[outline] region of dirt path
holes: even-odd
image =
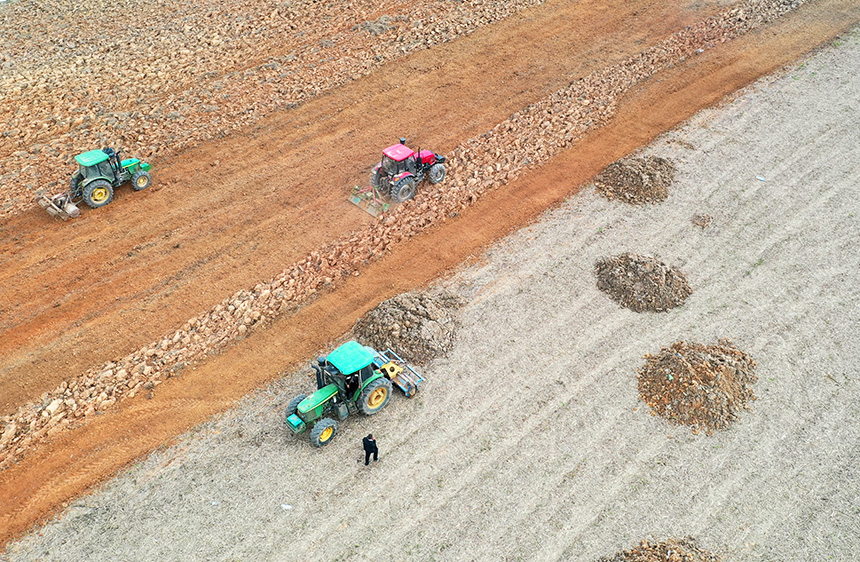
[[[0,224],[0,389],[0,413],[9,413],[66,379],[145,345],[238,290],[270,278],[314,249],[368,222],[370,218],[344,201],[351,186],[364,182],[381,149],[400,135],[442,153],[487,130],[516,111],[575,79],[641,50],[717,9],[714,2],[679,9],[674,3],[650,0],[632,3],[552,2],[455,42],[418,53],[289,112],[276,115],[253,130],[224,142],[212,143],[168,161],[156,161],[154,187],[140,194],[121,187],[114,204],[68,224],[51,221],[39,208]]]
[[[162,388],[151,401],[139,399],[128,402],[77,431],[59,437],[38,453],[0,475],[0,496],[8,501],[2,528],[4,538],[16,534],[54,508],[171,437],[229,406],[236,398],[276,376],[278,372],[305,359],[346,329],[358,315],[385,297],[423,283],[478,252],[481,248],[561,199],[611,161],[633,149],[736,88],[794,58],[846,25],[839,3],[820,3],[774,28],[714,50],[658,78],[626,100],[613,124],[526,178],[491,195],[473,210],[403,247],[336,292],[325,296],[300,314],[277,323]]]
[[[859,546],[856,524],[860,427],[857,402],[859,264],[858,260],[860,125],[854,109],[860,101],[860,31],[856,30],[779,78],[766,78],[723,108],[704,111],[645,151],[674,161],[679,173],[665,204],[639,208],[606,201],[589,189],[496,246],[446,283],[468,300],[454,351],[426,368],[427,389],[414,400],[397,399],[377,417],[349,419],[331,445],[320,451],[284,433],[279,416],[285,401],[311,384],[301,375],[286,378],[132,468],[97,494],[73,502],[60,520],[8,547],[5,556],[10,560],[131,559],[143,551],[151,558],[403,560],[561,559],[590,560],[632,546],[642,538],[691,535],[726,561],[852,559]],[[637,396],[635,373],[644,355],[679,339],[711,341],[728,336],[758,361],[757,399],[730,430],[700,436],[651,416]],[[654,255],[683,269],[695,291],[681,308],[662,314],[638,314],[614,304],[596,288],[592,265],[599,257],[625,251]],[[193,401],[186,385],[169,385],[174,415],[189,414],[196,402],[218,401],[222,382],[315,349],[296,316],[259,333],[189,375],[201,386]],[[749,67],[748,45],[719,53],[724,74],[702,60],[672,99],[678,102]],[[302,314],[342,312],[330,329],[335,336],[349,325],[348,317],[377,301],[367,290],[374,277],[365,274],[349,287],[350,299],[328,294]],[[625,110],[613,126],[553,161],[557,163],[618,150],[609,142],[648,134]],[[481,241],[453,236],[450,247],[438,243],[459,221],[410,242],[441,262],[476,251]],[[459,220],[478,223],[477,230],[498,234],[507,188]],[[421,271],[421,263],[405,248],[367,272]],[[383,456],[370,469],[361,465],[359,438],[371,431],[378,437]],[[521,189],[559,178],[562,168],[547,166],[509,187]],[[669,76],[648,86],[631,101],[649,106],[673,82]],[[412,284],[395,275],[385,297]],[[704,230],[690,220],[703,212],[713,217]],[[145,400],[122,409],[146,415]],[[103,415],[105,428],[123,412]],[[552,201],[533,201],[535,211]]]

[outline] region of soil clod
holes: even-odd
[[[737,419],[740,411],[748,408],[749,403],[756,398],[751,386],[758,380],[754,372],[757,363],[747,354],[735,348],[731,341],[722,339],[715,345],[679,342],[663,349],[656,355],[645,354],[646,364],[639,370],[637,378],[640,397],[651,408],[652,412],[674,423],[692,426],[694,433],[704,431],[709,434],[716,430],[724,429]]]
[[[594,265],[598,288],[623,307],[639,312],[661,312],[682,305],[692,291],[684,275],[679,269],[665,264],[655,258],[628,253],[601,259]]]
[[[694,225],[704,230],[709,227],[712,221],[712,216],[705,214],[695,214],[691,220]]]
[[[627,158],[614,162],[605,168],[594,180],[597,190],[610,200],[617,199],[630,204],[649,204],[661,202],[668,198],[668,188],[674,180],[675,168],[671,162],[660,157],[650,156],[641,158]]]
[[[391,348],[406,359],[415,363],[424,363],[449,351],[453,345],[457,325],[456,312],[462,303],[457,296],[447,292],[438,291],[431,293],[411,292],[398,295],[381,303],[357,321],[353,329],[354,334],[358,340],[379,350]]]
[[[719,562],[719,558],[715,555],[700,548],[692,537],[679,538],[672,538],[655,542],[644,540],[637,546],[632,549],[620,552],[610,557],[601,557],[597,562]]]

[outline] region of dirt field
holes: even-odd
[[[286,433],[279,418],[285,402],[312,383],[301,373],[290,375],[132,467],[95,494],[73,501],[58,520],[6,547],[8,560],[176,559],[367,560],[591,560],[632,546],[644,537],[691,536],[724,560],[852,560],[859,547],[860,407],[856,404],[860,273],[856,249],[860,243],[860,121],[855,110],[860,102],[860,32],[856,30],[776,77],[767,77],[723,107],[703,111],[682,127],[660,138],[643,153],[670,159],[678,170],[666,202],[643,207],[607,201],[590,188],[479,256],[443,284],[466,299],[454,350],[426,367],[427,387],[415,400],[398,399],[376,417],[348,419],[332,444],[321,451]],[[650,415],[637,395],[636,373],[645,355],[680,340],[713,342],[727,337],[757,361],[756,400],[732,427],[709,437]],[[595,287],[594,264],[600,258],[628,251],[657,258],[682,270],[694,291],[681,307],[662,313],[637,313],[619,307]],[[231,379],[230,365],[255,367],[249,358],[279,338],[264,333],[197,369]],[[382,458],[367,469],[361,463],[360,438],[371,431],[378,437]],[[539,170],[511,184],[515,189],[553,173]],[[334,313],[343,302],[319,300],[315,306]],[[706,228],[693,223],[695,216],[710,215]]]
[[[542,99],[574,80],[631,56],[724,7],[724,2],[692,3],[679,7],[676,2],[645,0],[638,2],[552,2],[454,41],[395,60],[380,71],[349,82],[333,94],[310,97],[299,111],[279,110],[253,128],[240,129],[226,141],[214,141],[153,162],[154,186],[142,193],[119,187],[114,204],[67,224],[56,224],[37,206],[0,223],[0,367],[0,411],[4,415],[94,366],[110,362],[154,341],[239,290],[272,278],[313,250],[368,225],[370,217],[344,201],[353,185],[365,183],[381,149],[402,136],[445,155],[472,137],[483,134],[515,112]],[[29,166],[39,171],[48,154],[29,155]],[[0,192],[19,194],[21,183],[9,180]],[[159,128],[191,130],[190,123],[159,123]],[[324,76],[312,76],[308,82],[322,91]],[[64,188],[73,169],[68,164],[62,174]],[[165,36],[175,21],[167,18]],[[789,58],[793,47],[781,45]],[[24,165],[10,160],[10,169]],[[484,3],[476,2],[473,17]],[[291,50],[290,42],[277,48]],[[578,33],[569,33],[574,21]]]

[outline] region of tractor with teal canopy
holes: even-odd
[[[82,200],[92,209],[107,205],[112,201],[115,188],[130,180],[133,190],[139,191],[147,188],[151,184],[150,165],[135,158],[122,159],[117,151],[111,148],[105,148],[100,150],[91,150],[74,156],[79,168],[71,178],[69,191],[51,197],[43,196],[37,198],[37,202],[51,215],[65,219],[79,216],[80,212],[76,204]]]
[[[328,444],[338,431],[337,421],[342,421],[352,414],[374,415],[388,404],[393,387],[398,386],[408,398],[414,396],[424,379],[416,370],[391,349],[380,352],[354,341],[349,341],[336,349],[326,357],[320,357],[312,366],[316,375],[317,390],[309,395],[299,394],[289,402],[285,412],[285,423],[293,433],[300,434],[309,430],[311,443],[318,447]]]

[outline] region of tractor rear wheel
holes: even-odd
[[[431,184],[436,184],[440,182],[444,179],[446,172],[444,165],[440,163],[437,163],[430,167],[428,174],[428,179]]]
[[[313,428],[310,434],[310,438],[313,445],[317,447],[321,447],[329,443],[333,438],[337,432],[338,427],[336,421],[330,418],[322,418]]]
[[[110,203],[114,194],[113,187],[107,180],[94,180],[84,188],[82,196],[86,204],[92,208],[97,208],[102,207]]]
[[[289,401],[285,411],[285,419],[297,412],[297,408],[300,403],[306,398],[306,394],[299,394]]]
[[[360,396],[358,405],[361,412],[366,415],[372,415],[383,409],[389,400],[392,390],[392,384],[390,380],[384,377],[380,377],[369,384],[362,392]]]
[[[413,198],[416,192],[416,184],[414,178],[410,176],[410,177],[403,178],[396,183],[394,185],[391,189],[390,195],[392,200],[396,202],[401,203]]]
[[[134,190],[139,191],[146,189],[150,185],[151,181],[151,176],[148,171],[140,170],[132,176],[131,184]]]

